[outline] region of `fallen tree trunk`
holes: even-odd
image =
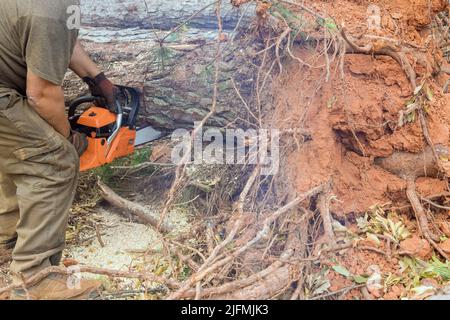
[[[191,18],[189,22],[189,26],[197,28],[208,29],[217,29],[217,21],[215,13],[215,0],[181,0],[177,1],[157,0],[144,0],[140,1],[132,0],[81,0],[82,18],[83,26],[128,28],[133,27],[168,30],[173,28]],[[244,14],[244,19],[248,21],[252,18],[250,11],[245,8],[239,8],[233,7],[229,1],[223,1],[222,17],[224,29],[233,29]]]
[[[191,30],[178,35],[171,35],[162,47],[158,42],[167,32],[137,29],[84,29],[81,34],[85,48],[111,79],[114,83],[140,88],[143,93],[142,119],[156,127],[169,129],[193,127],[194,121],[201,121],[211,108],[214,85],[214,67],[217,33],[200,30]],[[247,62],[255,50],[253,46],[246,46],[243,41],[224,37],[224,59],[220,66],[218,89],[217,113],[208,122],[208,126],[223,127],[240,117],[246,119],[247,112],[243,107],[242,99],[251,99],[257,66]],[[65,80],[66,96],[68,101],[87,93],[87,88],[72,72]]]

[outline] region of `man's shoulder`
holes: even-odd
[[[17,0],[19,10],[22,12],[22,16],[37,16],[47,18],[60,20],[61,19],[66,19],[67,15],[67,11],[69,7],[74,6],[79,6],[80,2],[79,0]]]

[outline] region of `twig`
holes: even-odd
[[[283,0],[279,0],[279,2],[294,6],[298,7],[306,11],[312,15],[322,20],[326,20],[323,16],[306,6],[302,4],[298,3],[293,3],[289,1]]]
[[[215,1],[211,3],[207,5],[206,5],[197,11],[188,18],[183,22],[171,31],[160,40],[160,45],[162,45],[167,38],[174,33],[178,32],[181,28],[182,28],[193,19],[201,13],[210,7],[217,4],[217,3],[221,1]]]
[[[191,136],[193,142],[198,133],[208,121],[216,113],[219,91],[218,87],[220,72],[220,63],[222,59],[222,53],[221,38],[223,29],[221,11],[222,1],[220,0],[216,2],[216,13],[218,24],[217,49],[215,64],[215,73],[213,91],[212,103],[210,111],[193,131]],[[189,144],[189,148],[183,158],[181,164],[176,171],[175,179],[169,191],[167,200],[164,206],[157,229],[161,228],[176,196],[176,193],[184,178],[187,166],[187,162],[191,159],[192,144]]]
[[[132,170],[140,170],[145,169],[152,166],[159,167],[173,167],[177,165],[170,163],[161,163],[149,162],[145,162],[134,166],[111,166],[111,169],[116,170],[127,170],[131,169]]]
[[[284,262],[292,256],[294,252],[293,250],[289,250],[283,254],[281,259],[275,262],[267,268],[242,280],[237,280],[223,285],[218,287],[203,289],[202,296],[212,298],[210,297],[217,295],[221,295],[238,290],[242,288],[247,287],[275,272],[278,269],[283,266]],[[195,290],[189,290],[180,298],[187,299],[193,297],[195,294]]]
[[[420,197],[422,201],[423,201],[437,208],[445,210],[450,210],[450,207],[446,206],[440,205],[426,198],[422,197]]]
[[[246,203],[248,193],[249,193],[251,188],[259,175],[260,171],[260,167],[258,165],[253,171],[239,197],[238,204],[237,202],[237,207],[239,214],[243,215],[244,213],[245,201]]]
[[[388,256],[389,256],[388,253],[383,251],[383,250],[369,246],[357,246],[357,249],[369,251],[372,251],[381,255]]]
[[[103,242],[100,230],[100,228],[99,224],[96,224],[95,226],[96,236],[100,245],[102,248],[105,247],[105,243]]]
[[[53,266],[45,269],[36,274],[25,281],[25,286],[28,288],[32,287],[51,274],[56,274],[71,275],[76,272],[83,273],[88,273],[102,275],[117,278],[130,278],[139,279],[142,281],[150,281],[164,284],[171,289],[179,288],[179,283],[175,281],[146,272],[136,272],[122,271],[99,268],[88,266],[77,266],[76,270]],[[0,294],[16,289],[22,288],[22,284],[12,284],[8,286],[0,289]]]
[[[277,220],[280,216],[296,207],[305,200],[317,194],[323,190],[323,185],[318,187],[314,188],[298,197],[294,200],[267,217],[264,222],[262,230],[250,241],[247,242],[243,247],[239,248],[221,260],[209,265],[212,259],[208,259],[199,270],[199,272],[191,276],[180,289],[169,296],[168,300],[178,300],[189,289],[207,276],[207,275],[228,263],[245,252],[255,244],[259,242],[268,232],[272,223]]]
[[[339,294],[343,293],[347,293],[349,291],[356,289],[362,288],[366,286],[366,284],[359,284],[361,285],[356,285],[349,287],[344,288],[334,292],[332,292],[318,296],[312,298],[309,300],[317,300],[322,299]]]
[[[248,104],[242,96],[242,95],[237,86],[233,77],[231,77],[230,80],[237,94],[244,106],[252,117],[257,121],[258,121],[258,119],[251,110],[248,105]]]

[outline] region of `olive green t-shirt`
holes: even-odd
[[[22,95],[26,96],[26,78],[28,69],[42,78],[56,85],[61,85],[65,74],[68,68],[78,34],[78,30],[67,23],[72,13],[70,6],[79,5],[79,0],[0,0],[0,97],[7,95],[14,91]]]

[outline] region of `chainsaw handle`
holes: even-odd
[[[77,109],[80,105],[87,103],[101,102],[102,100],[102,98],[101,97],[89,96],[82,96],[84,97],[80,97],[72,101],[69,106],[68,116],[69,118],[70,119],[74,117]]]
[[[115,102],[116,112],[119,115],[123,115],[126,109],[128,113],[128,120],[126,125],[131,129],[135,128],[138,115],[140,110],[140,106],[141,92],[136,88],[117,85],[115,87],[119,90],[116,96]],[[70,121],[74,117],[78,107],[83,104],[88,103],[94,103],[96,102],[100,105],[104,104],[104,97],[88,96],[82,96],[72,101],[69,106],[68,117]],[[119,99],[119,95],[125,98],[125,101]]]
[[[137,118],[140,111],[140,107],[141,93],[139,89],[132,87],[125,86],[119,85],[115,85],[120,91],[123,96],[127,98],[127,102],[124,106],[120,106],[122,112],[126,111],[122,108],[125,107],[128,114],[128,118],[127,125],[130,129],[134,129],[136,126]],[[121,104],[117,99],[115,104]]]

